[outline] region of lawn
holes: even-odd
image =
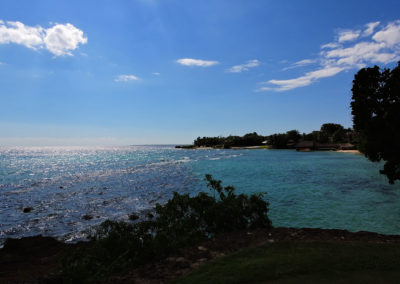
[[[400,283],[400,244],[328,242],[277,242],[255,247],[238,252],[216,260],[203,265],[186,276],[174,280],[173,283],[294,283]]]

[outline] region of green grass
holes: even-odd
[[[279,242],[251,248],[225,257],[203,265],[186,276],[173,281],[173,283],[294,283],[400,283],[400,244],[351,243],[315,242]]]

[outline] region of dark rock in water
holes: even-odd
[[[103,190],[107,190],[109,188],[107,187],[103,187]]]
[[[82,216],[82,219],[86,220],[90,220],[93,219],[93,216],[89,215],[90,214],[86,214]]]
[[[31,207],[24,207],[23,209],[23,213],[28,213],[32,211],[34,209]]]
[[[59,186],[60,190],[61,189],[65,188],[63,186]]]
[[[139,216],[133,213],[134,214],[130,214],[129,216],[129,220],[134,221],[140,218],[139,217]]]
[[[147,212],[146,217],[150,219],[154,218],[154,215],[152,213],[148,213]]]

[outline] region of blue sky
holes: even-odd
[[[376,65],[392,68],[400,58],[400,1],[241,1],[237,0],[217,1],[128,0],[124,1],[33,1],[3,0],[0,14],[0,145],[109,145],[191,143],[197,136],[240,135],[255,131],[264,135],[296,129],[302,132],[309,132],[328,122],[340,123],[346,127],[352,127],[350,104],[353,75],[362,67]]]

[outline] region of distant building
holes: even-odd
[[[332,143],[316,143],[312,141],[305,140],[300,142],[295,145],[295,149],[298,151],[310,151],[314,150],[323,151],[328,151],[347,150],[352,150],[356,149],[354,145],[350,143],[336,143],[338,144]]]
[[[320,143],[316,144],[315,148],[317,149],[315,150],[324,151],[335,151],[339,149],[340,145],[341,144],[327,143],[318,144]]]
[[[295,148],[297,144],[294,140],[290,139],[286,145],[287,148],[291,149]]]
[[[309,141],[305,140],[300,142],[295,145],[296,151],[301,151],[305,152],[313,150],[315,150],[315,142],[313,141]]]
[[[342,150],[354,150],[356,149],[355,145],[354,145],[350,143],[341,143],[339,149]]]

